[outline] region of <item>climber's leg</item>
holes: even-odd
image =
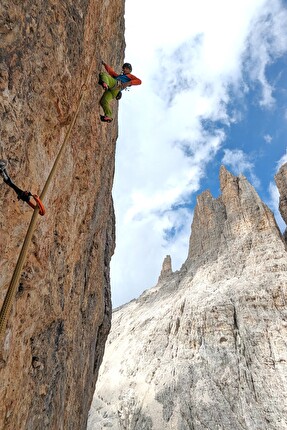
[[[106,90],[100,100],[100,104],[102,107],[106,116],[110,118],[112,118],[113,112],[112,114],[112,110],[110,106],[110,103],[114,97],[113,98],[113,94],[110,90]]]
[[[116,97],[120,91],[120,88],[117,88],[113,90],[109,90],[105,91],[103,95],[100,100],[100,104],[102,107],[106,116],[110,118],[114,117],[113,116],[113,113],[110,105],[111,101],[116,98]]]
[[[104,82],[108,87],[108,89],[116,88],[118,81],[111,76],[107,73],[105,72],[101,72],[99,75],[99,83],[101,86]]]

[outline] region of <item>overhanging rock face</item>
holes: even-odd
[[[208,191],[199,196],[193,220],[188,257],[180,271],[161,276],[157,285],[143,294],[138,300],[131,302],[113,313],[112,328],[109,337],[88,424],[88,430],[103,428],[133,430],[159,430],[165,428],[179,430],[212,430],[216,429],[233,430],[287,430],[286,382],[287,374],[287,351],[286,347],[287,325],[287,256],[284,242],[271,212],[261,200],[244,176],[234,177],[223,166],[220,172],[221,196],[215,200]]]
[[[38,221],[1,347],[0,362],[0,428],[6,430],[63,429],[76,430],[85,429],[87,417],[110,324],[111,308],[109,277],[109,263],[114,247],[114,218],[111,191],[113,182],[115,146],[117,135],[117,120],[107,126],[99,121],[100,110],[98,102],[103,92],[97,81],[103,59],[118,68],[122,65],[124,52],[124,0],[101,1],[97,0],[30,0],[24,1],[2,0],[0,7],[1,52],[0,77],[1,142],[0,158],[8,160],[7,170],[14,181],[20,188],[40,194],[76,111],[81,90],[90,68],[91,72],[80,110],[58,169],[45,198],[46,215]],[[0,179],[1,212],[0,217],[1,236],[0,247],[0,299],[2,305],[33,211],[26,203],[18,202],[15,193]]]

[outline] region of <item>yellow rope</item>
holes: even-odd
[[[39,212],[39,207],[37,206],[34,210],[22,247],[21,251],[18,258],[15,269],[0,312],[0,342],[5,333],[8,319],[12,308],[13,301],[17,291],[22,270],[26,259],[27,253],[35,228]],[[69,138],[75,123],[84,97],[84,93],[87,89],[87,85],[91,72],[94,59],[94,54],[84,83],[81,88],[81,91],[77,107],[58,154],[39,198],[43,200],[47,192],[49,186],[55,174],[61,157],[66,147]]]

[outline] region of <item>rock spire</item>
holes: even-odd
[[[164,260],[162,266],[161,272],[159,277],[159,281],[161,281],[165,279],[170,276],[173,272],[172,271],[172,266],[171,259],[170,255],[167,255]]]

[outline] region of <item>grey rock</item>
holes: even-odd
[[[172,266],[171,259],[170,255],[167,255],[164,260],[162,265],[162,269],[159,277],[159,281],[161,281],[168,277],[172,274]]]
[[[282,217],[285,223],[287,223],[287,162],[280,167],[280,168],[278,172],[275,176],[275,181],[279,191],[280,196],[279,201],[279,209]],[[286,241],[286,229],[284,235]]]
[[[112,430],[160,430],[164,429],[191,430],[287,430],[287,350],[286,346],[287,330],[287,258],[284,241],[271,211],[261,200],[254,189],[243,176],[234,177],[223,166],[220,172],[221,196],[215,200],[208,191],[198,197],[193,222],[188,256],[180,271],[159,278],[158,284],[145,292],[141,297],[113,312],[112,327],[108,340],[88,423],[88,430],[104,429],[107,422]]]

